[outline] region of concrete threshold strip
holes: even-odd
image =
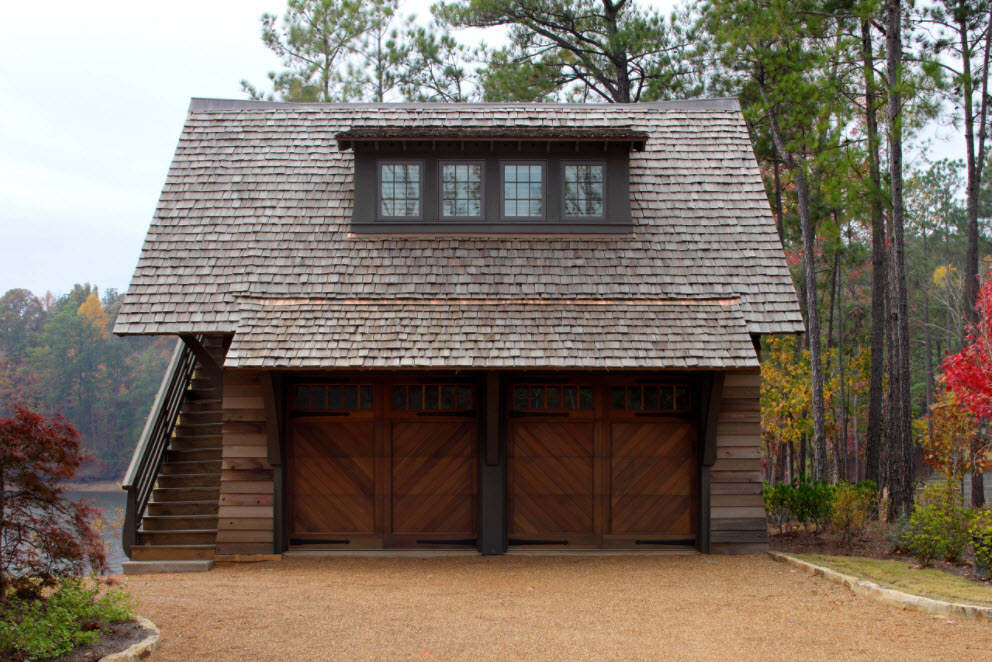
[[[910,594],[894,589],[886,588],[875,583],[842,573],[777,552],[768,552],[772,559],[804,570],[811,576],[819,576],[848,588],[856,595],[865,596],[888,605],[910,611],[915,611],[951,617],[992,620],[992,607],[986,607],[938,600]]]
[[[151,633],[143,640],[131,646],[124,651],[108,655],[100,658],[99,662],[137,662],[145,659],[151,655],[151,653],[158,649],[161,638],[161,634],[159,628],[148,619],[138,616],[135,620],[141,626]]]

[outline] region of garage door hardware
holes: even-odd
[[[349,416],[351,412],[345,411],[311,411],[305,410],[303,411],[294,411],[290,413],[290,416],[294,418],[299,417],[332,417]]]

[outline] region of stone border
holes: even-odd
[[[865,596],[891,606],[906,610],[922,612],[951,617],[992,620],[992,607],[988,607],[950,602],[913,595],[894,589],[886,588],[875,583],[852,576],[843,574],[834,570],[798,559],[789,555],[776,552],[768,552],[772,559],[797,567],[805,571],[811,576],[819,576],[848,588],[856,595]]]
[[[151,631],[151,634],[141,641],[118,653],[114,653],[100,658],[99,662],[136,662],[147,658],[158,648],[161,638],[161,634],[159,628],[149,620],[140,616],[136,616],[135,621],[144,628]]]

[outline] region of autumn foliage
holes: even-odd
[[[970,327],[966,342],[961,351],[946,358],[943,365],[943,375],[948,389],[977,417],[983,419],[992,419],[992,319],[992,278],[987,278],[980,289],[977,307],[979,320],[977,325]]]
[[[49,418],[17,406],[13,418],[0,418],[0,572],[0,602],[11,587],[21,592],[36,591],[59,577],[83,574],[87,569],[100,570],[105,566],[105,552],[102,540],[91,524],[97,514],[96,510],[85,503],[68,501],[65,496],[65,484],[89,458],[82,452],[78,433],[73,426],[59,416]]]

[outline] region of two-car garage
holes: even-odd
[[[507,548],[642,549],[696,546],[699,489],[694,386],[689,379],[648,377],[608,378],[594,375],[537,378],[525,375],[501,375],[497,394],[481,376],[367,375],[337,379],[318,376],[299,379],[287,388],[286,540],[290,548],[353,549],[478,548],[481,523],[499,526]],[[498,453],[486,453],[486,414],[498,410]],[[480,508],[480,488],[503,497],[502,508]],[[480,471],[480,464],[496,460],[499,471]],[[486,487],[479,480],[501,483]]]

